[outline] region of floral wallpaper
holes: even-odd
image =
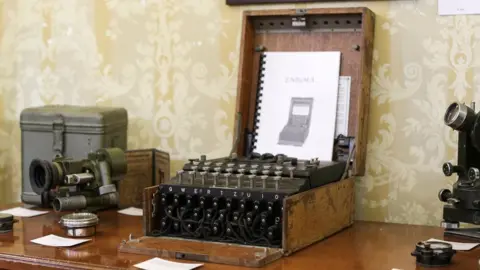
[[[56,103],[124,106],[129,112],[129,148],[155,147],[172,153],[172,170],[177,170],[186,159],[205,153],[212,158],[227,154],[231,149],[242,11],[248,9],[297,8],[353,6],[368,6],[376,15],[376,28],[366,176],[357,179],[356,219],[438,225],[441,218],[441,204],[436,197],[439,189],[451,186],[455,177],[445,178],[441,171],[442,162],[455,160],[457,137],[442,122],[443,113],[450,101],[478,101],[480,54],[480,18],[473,16],[437,17],[437,2],[433,0],[348,2],[340,3],[261,5],[230,7],[221,0],[2,0],[0,8],[0,203],[19,201],[21,189],[19,114],[25,107]]]

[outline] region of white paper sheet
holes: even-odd
[[[158,258],[153,258],[151,259],[135,265],[134,266],[141,269],[150,270],[189,270],[197,268],[203,266],[203,264],[197,264],[179,263],[165,260]]]
[[[31,240],[31,242],[42,245],[46,246],[59,247],[68,247],[80,244],[92,240],[90,239],[74,239],[61,237],[52,234]]]
[[[438,0],[438,15],[459,15],[476,14],[480,14],[480,1],[476,0]]]
[[[0,213],[5,213],[10,214],[17,217],[31,217],[41,215],[48,213],[48,211],[43,211],[33,210],[21,207],[16,207],[9,209],[0,211]]]
[[[341,52],[266,52],[264,66],[261,102],[260,107],[256,109],[259,114],[256,133],[256,142],[253,151],[260,153],[283,154],[301,159],[308,159],[317,158],[328,162],[332,159],[333,147],[336,125],[336,116]],[[289,111],[296,98],[303,99],[313,99],[313,106],[299,105],[308,107],[310,118],[310,123],[307,128],[289,123],[289,118],[301,121],[303,115],[295,115],[295,110]]]
[[[351,77],[349,76],[339,76],[339,84],[337,104],[336,121],[335,137],[341,134],[345,136],[348,136],[349,111],[350,103],[350,99]]]
[[[125,215],[138,216],[143,216],[143,209],[133,207],[129,207],[118,211],[118,213],[125,214]]]
[[[451,244],[453,249],[455,250],[462,251],[467,251],[472,249],[479,245],[480,243],[466,243],[456,242],[446,241],[432,238],[426,241],[433,241],[447,243]]]

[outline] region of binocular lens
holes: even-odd
[[[475,112],[471,108],[464,104],[457,103],[455,102],[450,105],[447,109],[444,116],[444,123],[448,126],[455,130],[466,130],[470,129],[475,119]]]
[[[40,195],[44,192],[49,190],[53,185],[55,183],[59,182],[58,173],[54,167],[52,163],[47,161],[38,159],[34,159],[31,163],[29,169],[29,175],[31,186],[34,192]]]
[[[47,175],[47,171],[41,166],[36,166],[33,170],[33,178],[34,184],[38,187],[43,188],[45,185]]]

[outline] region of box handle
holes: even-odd
[[[62,115],[57,115],[52,124],[53,140],[53,145],[54,159],[63,157],[64,145],[64,140],[63,135],[64,137],[65,128],[64,119]]]
[[[208,262],[208,257],[207,255],[199,254],[193,254],[180,252],[176,252],[175,254],[175,258],[178,259],[188,260],[193,261]]]

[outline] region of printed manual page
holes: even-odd
[[[341,52],[266,52],[263,62],[263,81],[261,85],[261,98],[257,110],[259,114],[256,133],[256,141],[254,151],[260,153],[283,154],[301,159],[307,159],[316,158],[327,161],[332,161],[334,135],[335,137]]]

